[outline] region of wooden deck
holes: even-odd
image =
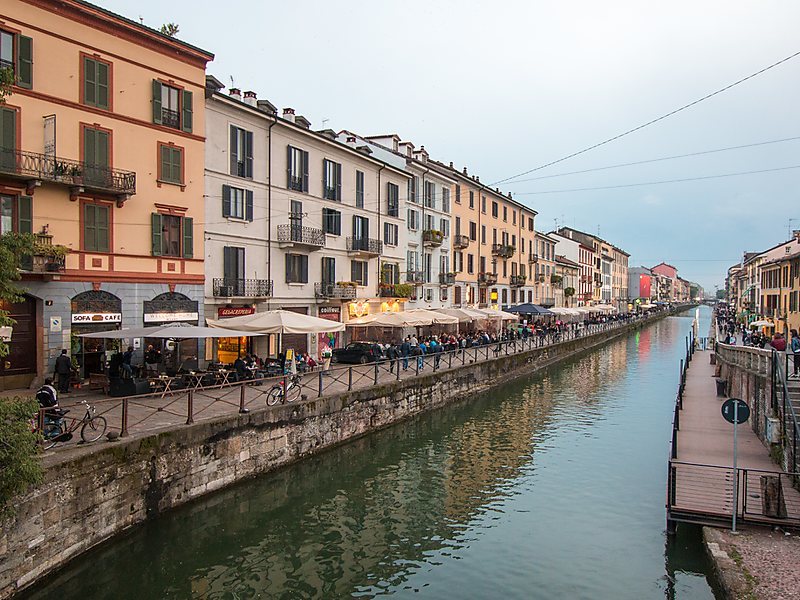
[[[781,526],[795,528],[800,527],[800,494],[792,485],[791,478],[770,459],[769,450],[754,433],[749,423],[740,425],[738,429],[738,457],[736,473],[733,468],[733,425],[724,420],[721,414],[721,406],[725,398],[717,397],[714,373],[714,366],[710,364],[710,351],[697,351],[688,367],[676,441],[676,453],[670,461],[667,508],[668,520],[723,525],[731,524],[734,500],[734,480],[738,477],[738,522]],[[785,509],[769,507],[762,487],[769,482],[774,483],[776,478],[780,481]]]

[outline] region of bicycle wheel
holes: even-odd
[[[301,398],[302,387],[299,383],[291,386],[287,394],[287,402],[293,402]]]
[[[273,406],[279,403],[283,394],[281,386],[275,384],[270,390],[267,394],[266,403],[269,406]]]
[[[58,423],[45,423],[43,430],[44,441],[43,448],[47,449],[53,448],[59,441],[64,432],[62,425]]]
[[[81,429],[81,437],[84,442],[93,442],[98,440],[106,432],[107,424],[105,417],[101,416],[94,416],[88,421],[84,423]]]

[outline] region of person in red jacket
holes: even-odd
[[[783,353],[786,349],[786,341],[781,333],[775,333],[770,343],[770,345],[776,350]]]

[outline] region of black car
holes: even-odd
[[[352,342],[343,348],[334,349],[332,353],[332,362],[337,363],[362,364],[379,361],[383,359],[383,353],[380,346],[376,343],[364,342]]]

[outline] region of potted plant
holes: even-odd
[[[72,178],[72,182],[77,185],[81,185],[83,182],[83,173],[81,167],[77,166],[72,166],[69,170],[69,174]]]
[[[416,288],[412,285],[407,283],[394,284],[394,292],[396,297],[403,298],[410,298]]]
[[[342,287],[357,287],[357,282],[351,281],[340,281],[335,285]]]
[[[322,350],[321,355],[323,363],[323,371],[327,372],[330,368],[331,361],[332,357],[332,351],[330,346],[325,345]]]
[[[57,272],[63,270],[65,265],[65,258],[69,251],[68,247],[61,245],[38,245],[36,253],[37,254],[46,258],[44,266],[46,272]]]

